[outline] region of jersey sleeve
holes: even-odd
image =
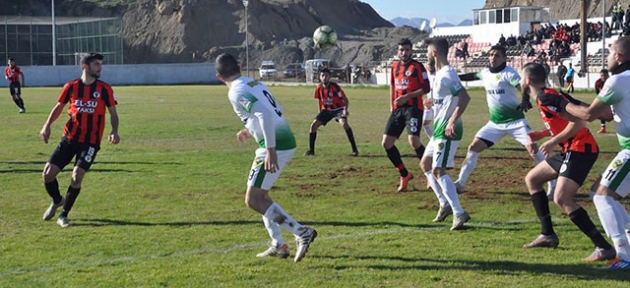
[[[449,77],[444,77],[442,78],[442,82],[441,84],[446,86],[449,90],[451,94],[451,95],[456,96],[460,91],[465,90],[459,79],[459,78],[456,74],[453,78],[453,75],[449,75]]]
[[[73,85],[72,84],[71,82],[65,84],[58,98],[58,101],[56,102],[60,103],[65,104],[69,102],[73,91],[72,90]]]
[[[507,81],[508,80],[511,86],[515,87],[519,87],[521,79],[520,75],[515,71],[510,71],[507,75],[508,77]]]
[[[314,98],[316,99],[320,99],[321,89],[321,85],[317,85],[315,91]]]
[[[251,110],[252,106],[259,100],[254,96],[252,94],[241,91],[233,91],[235,92],[230,91],[230,97],[229,95],[230,101],[234,107],[236,109],[244,111],[248,113],[252,113]]]
[[[423,64],[419,63],[418,67],[419,65],[420,72],[418,76],[420,84],[420,88],[426,93],[429,93],[431,88],[430,87],[428,73]]]
[[[624,94],[615,87],[619,85],[615,85],[618,79],[618,77],[610,78],[604,83],[603,87],[596,98],[606,104],[611,105],[615,104],[619,102],[623,99]]]

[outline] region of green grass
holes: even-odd
[[[602,264],[583,263],[581,259],[592,252],[592,244],[555,205],[551,210],[562,245],[556,250],[523,250],[521,246],[539,235],[539,226],[522,178],[534,162],[516,142],[508,138],[482,154],[461,201],[472,217],[468,230],[449,232],[451,218],[440,224],[431,223],[438,207],[434,194],[424,190],[424,179],[414,180],[410,193],[395,193],[398,177],[380,145],[383,128],[389,113],[388,89],[344,88],[351,100],[350,121],[362,156],[353,158],[344,132],[334,121],[319,131],[315,157],[301,156],[307,148],[309,125],[317,110],[312,87],[271,86],[271,90],[283,106],[298,140],[297,154],[270,194],[295,219],[318,229],[320,235],[301,264],[279,259],[256,259],[255,254],[265,249],[268,237],[259,215],[244,205],[245,180],[253,157],[254,143],[238,143],[234,134],[242,127],[228,104],[225,86],[158,86],[150,87],[114,87],[119,103],[121,144],[114,146],[105,142],[83,184],[83,189],[70,216],[72,226],[66,229],[40,219],[50,200],[41,182],[41,170],[60,137],[67,116],[63,114],[54,126],[50,144],[45,145],[37,136],[61,88],[24,88],[28,113],[20,114],[8,95],[0,98],[0,147],[0,287],[628,287],[629,273],[598,270]],[[477,89],[471,91],[473,100],[464,116],[466,132],[457,154],[457,169],[448,172],[455,179],[468,144],[488,118],[484,92]],[[597,213],[586,195],[587,189],[619,148],[611,133],[597,136],[602,152],[579,198],[597,224]],[[397,143],[412,174],[419,175],[418,162],[404,138]],[[537,112],[533,110],[526,113],[534,129],[543,128]],[[68,168],[58,178],[63,191],[69,182]],[[577,95],[589,103],[592,94]],[[591,129],[597,129],[598,123],[591,123]]]

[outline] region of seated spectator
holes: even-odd
[[[501,34],[498,44],[505,47],[506,45],[506,39],[503,34]]]

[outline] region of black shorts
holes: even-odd
[[[598,153],[589,153],[569,151],[565,154],[561,153],[557,153],[546,159],[546,161],[559,175],[573,180],[581,186],[585,180],[598,157]]]
[[[566,82],[568,83],[572,83],[573,81],[573,77],[566,77]]]
[[[384,133],[385,135],[394,136],[399,138],[406,126],[408,135],[420,136],[420,124],[423,120],[423,111],[417,107],[405,105],[394,110],[391,114],[386,125]]]
[[[75,158],[75,165],[87,171],[88,171],[93,162],[100,147],[91,144],[79,143],[78,142],[69,140],[64,137],[60,142],[50,157],[48,162],[57,166],[62,170],[65,166],[69,164],[72,159]]]
[[[316,120],[322,122],[322,125],[326,126],[325,125],[334,118],[337,122],[340,119],[345,119],[346,117],[343,113],[343,109],[335,110],[331,110],[323,109],[315,118]]]
[[[21,95],[21,84],[18,82],[13,82],[15,83],[10,83],[9,87],[10,91],[10,94],[13,96],[17,95]]]

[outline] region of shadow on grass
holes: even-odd
[[[147,165],[184,165],[184,163],[176,162],[159,162],[139,161],[96,161],[95,164],[109,164],[126,165],[130,164]],[[35,164],[42,165],[42,170],[44,165],[45,165],[47,161],[0,161],[0,164],[5,164],[12,165],[10,164],[21,165],[26,165]]]
[[[505,275],[519,276],[528,273],[541,276],[548,275],[571,276],[571,279],[580,280],[597,280],[604,279],[611,280],[628,281],[630,278],[626,271],[609,271],[602,269],[593,268],[591,264],[560,264],[538,263],[529,263],[513,261],[487,261],[444,259],[415,258],[396,256],[391,257],[385,256],[378,256],[362,255],[358,256],[350,255],[338,255],[334,256],[324,255],[309,255],[310,258],[331,259],[377,260],[380,261],[386,260],[398,262],[402,262],[405,264],[379,265],[370,265],[368,261],[365,265],[341,265],[333,267],[336,270],[359,269],[376,270],[390,270],[394,271],[407,270],[438,270],[443,271],[447,270],[456,271],[479,271],[486,274]],[[409,265],[409,263],[419,263],[414,265]]]
[[[130,161],[132,162],[124,161],[119,162],[107,161],[96,161],[94,167],[93,165],[89,172],[147,172],[145,171],[123,169],[97,168],[101,165],[106,165],[110,164],[115,165],[179,165],[184,165],[183,163],[173,162],[156,162],[136,161],[138,162]],[[9,165],[41,165],[41,169],[12,168],[4,170],[0,170],[0,174],[17,173],[41,173],[47,161],[4,161],[0,163],[1,164],[3,163]],[[72,166],[68,165],[63,171],[71,171]]]
[[[163,222],[148,222],[121,220],[114,219],[92,218],[86,218],[84,219],[79,218],[75,219],[72,219],[72,226],[90,226],[94,227],[105,226],[167,226],[180,227],[202,225],[216,226],[239,225],[253,225],[260,226],[262,221],[243,220],[221,221],[201,221]],[[442,225],[432,225],[414,224],[395,222],[352,222],[334,221],[312,222],[306,221],[301,224],[315,226],[333,226],[340,227],[344,226],[349,227],[375,227],[380,228],[401,227],[408,228],[431,229],[438,229],[447,228]]]

